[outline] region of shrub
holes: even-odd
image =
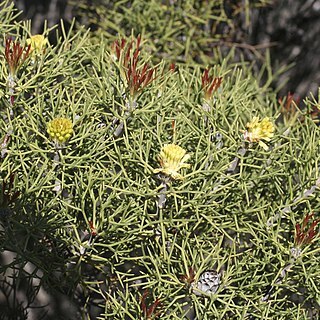
[[[78,316],[64,314],[64,318],[89,317],[94,305],[98,307],[98,319],[285,319],[289,318],[310,319],[319,316],[319,240],[317,232],[319,205],[317,195],[319,182],[318,171],[319,130],[316,119],[319,101],[314,98],[305,101],[306,108],[296,108],[291,95],[279,101],[270,86],[274,77],[267,61],[258,74],[254,72],[253,65],[244,61],[235,63],[233,50],[211,68],[184,64],[170,65],[165,60],[153,65],[152,53],[144,48],[153,38],[119,37],[112,45],[81,28],[58,34],[55,46],[45,42],[34,51],[28,24],[14,23],[13,7],[6,2],[1,7],[0,26],[6,40],[1,48],[1,180],[1,249],[6,255],[11,254],[12,260],[1,264],[2,295],[7,297],[8,303],[4,314],[22,318],[33,311],[40,289],[52,294],[64,294],[73,299],[80,299]],[[18,291],[23,291],[25,300],[19,299]],[[44,39],[54,30],[44,30]]]

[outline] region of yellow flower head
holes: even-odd
[[[27,40],[27,45],[30,45],[30,52],[34,52],[36,54],[42,54],[49,43],[47,38],[46,38],[42,35],[38,34],[32,36],[28,39]]]
[[[174,180],[181,179],[185,178],[177,172],[182,168],[189,168],[190,164],[185,163],[190,157],[190,155],[186,154],[186,150],[174,144],[169,144],[162,147],[159,156],[159,160],[161,168],[155,169],[153,173],[162,173],[174,179]]]
[[[54,119],[48,123],[47,127],[47,131],[51,139],[57,142],[62,143],[66,142],[69,139],[73,133],[73,125],[71,120],[66,118],[56,118]]]
[[[262,141],[260,140],[270,141],[274,134],[275,128],[273,124],[269,119],[270,118],[266,117],[260,121],[259,122],[259,117],[253,117],[252,121],[247,123],[246,125],[247,129],[244,133],[244,139],[250,142],[258,142],[260,146],[264,148],[265,150],[269,150],[266,144]]]

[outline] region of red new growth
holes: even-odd
[[[193,282],[194,282],[195,278],[195,274],[196,274],[194,269],[191,266],[188,271],[188,274],[186,274],[180,277],[181,281],[182,281],[189,285]]]
[[[308,214],[305,216],[301,225],[297,223],[295,227],[295,245],[298,246],[306,245],[311,243],[315,238],[318,233],[316,230],[317,225],[320,223],[320,219],[319,219],[312,221],[312,222],[308,229],[307,227],[309,220],[314,216],[313,212],[312,214]]]
[[[169,71],[174,72],[175,72],[176,67],[175,63],[171,63],[169,67]]]
[[[31,44],[26,47],[21,46],[19,42],[13,42],[12,38],[7,38],[5,44],[5,58],[7,62],[9,67],[9,71],[12,76],[14,76],[20,67],[24,62],[27,58],[30,52]]]
[[[125,39],[121,39],[121,41],[118,40],[114,41],[114,42],[112,46],[113,50],[115,50],[117,59],[120,60],[121,55],[121,51],[124,49],[126,42],[126,40]]]
[[[146,320],[153,319],[155,319],[160,315],[161,311],[161,302],[159,298],[158,298],[149,306],[148,307],[146,301],[149,296],[149,289],[145,290],[141,298],[140,306],[142,311],[144,315]],[[160,310],[156,310],[159,309],[160,307]]]
[[[222,77],[217,77],[209,76],[209,69],[205,69],[203,74],[202,77],[202,87],[204,91],[205,97],[206,100],[210,99],[212,95],[213,92],[217,90],[220,86],[222,82]]]
[[[97,230],[94,226],[93,223],[93,221],[88,221],[89,223],[90,230],[91,234],[93,237],[97,235],[98,233],[97,234]]]
[[[296,112],[296,108],[295,105],[298,105],[300,102],[300,98],[298,97],[295,99],[293,94],[289,92],[288,92],[287,96],[283,98],[279,98],[278,101],[282,106],[281,111],[282,113],[293,114]]]
[[[141,37],[139,35],[136,41],[135,48],[133,51],[134,40],[132,40],[126,47],[126,40],[124,39],[118,40],[114,42],[113,47],[118,60],[122,63],[123,69],[124,67],[125,76],[128,86],[128,90],[133,98],[134,97],[149,84],[155,79],[154,76],[156,69],[152,68],[146,63],[142,64],[142,66],[139,66],[139,57],[141,49],[140,46],[141,41]]]

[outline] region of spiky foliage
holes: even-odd
[[[153,39],[152,43],[148,43],[147,47],[155,52],[153,60],[158,62],[162,60],[211,64],[219,58],[219,50],[222,48],[228,52],[233,45],[249,56],[257,53],[259,47],[245,43],[245,35],[250,25],[251,17],[259,8],[269,6],[273,0],[257,0],[239,1],[217,0],[153,0],[149,1],[133,0],[116,1],[112,0],[98,0],[93,2],[89,0],[78,2],[71,0],[75,11],[82,18],[81,22],[93,27],[97,36],[97,42],[102,37],[111,42],[119,36],[130,36],[133,31],[136,36],[140,34],[145,38]]]
[[[232,64],[233,51],[211,69],[212,78],[221,79],[221,83],[208,102],[202,80],[204,72],[199,67],[179,66],[173,70],[164,61],[157,65],[157,76],[136,95],[134,108],[128,114],[128,84],[124,76],[126,66],[115,61],[112,46],[104,42],[96,44],[88,32],[80,31],[61,34],[56,45],[48,46],[36,60],[27,59],[18,73],[14,92],[9,92],[7,87],[8,67],[2,45],[1,74],[1,163],[2,192],[0,241],[2,252],[13,253],[13,260],[1,265],[1,285],[8,298],[7,309],[31,312],[38,290],[45,288],[49,293],[59,292],[82,300],[82,317],[90,318],[88,308],[97,303],[101,319],[239,319],[243,318],[280,319],[295,318],[308,319],[319,314],[319,241],[316,224],[311,225],[312,241],[305,241],[302,252],[292,254],[297,242],[297,224],[304,225],[305,217],[313,213],[316,221],[320,211],[318,198],[319,174],[319,128],[310,113],[311,108],[319,108],[319,99],[306,100],[306,111],[296,110],[292,117],[279,117],[284,107],[269,87],[273,79],[268,63],[257,76],[246,62]],[[267,119],[275,129],[269,136],[266,150],[257,143],[249,144],[243,133],[254,118]],[[47,132],[47,124],[54,118],[70,119],[74,131],[65,144],[54,144]],[[185,179],[174,179],[158,168],[165,166],[165,145],[179,146],[179,160],[176,169]],[[23,44],[30,36],[28,27],[17,24],[13,27],[7,16],[1,15],[4,34],[21,34],[18,40]],[[23,281],[28,290],[24,304],[9,289],[22,290],[18,283]],[[150,53],[144,49],[142,44],[137,69],[151,60]],[[114,134],[119,122],[124,125],[120,135]],[[203,102],[210,103],[210,108],[203,109]],[[145,44],[153,39],[144,39]]]

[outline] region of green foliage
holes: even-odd
[[[158,62],[164,59],[168,61],[179,62],[212,64],[219,58],[219,51],[220,47],[228,49],[236,43],[241,47],[241,42],[250,23],[252,13],[259,7],[264,7],[273,2],[268,0],[259,0],[237,1],[213,0],[209,1],[203,0],[165,0],[161,1],[157,0],[146,1],[136,0],[111,1],[99,0],[90,5],[90,0],[81,4],[74,2],[78,13],[84,23],[93,26],[99,42],[101,36],[112,42],[120,36],[130,36],[132,32],[137,36],[141,34],[144,39],[153,39],[151,43],[146,44],[148,50],[153,51],[153,59]]]
[[[258,75],[253,71],[255,66],[244,61],[235,64],[233,49],[210,70],[210,75],[223,78],[220,87],[213,91],[211,99],[206,102],[201,81],[204,70],[198,66],[178,65],[172,71],[164,60],[152,66],[153,57],[145,47],[154,45],[168,31],[162,31],[156,36],[149,30],[145,32],[138,61],[138,69],[148,62],[156,71],[152,81],[132,98],[126,76],[129,68],[123,66],[123,54],[119,60],[108,41],[97,42],[97,37],[82,29],[58,35],[56,44],[47,47],[43,54],[29,55],[17,73],[16,85],[10,84],[5,48],[1,45],[0,114],[1,160],[0,165],[2,188],[0,243],[1,251],[14,253],[13,261],[1,266],[2,287],[12,269],[19,280],[27,279],[34,290],[27,298],[31,306],[42,286],[49,292],[61,292],[72,298],[83,295],[82,318],[89,318],[87,309],[96,302],[101,309],[99,319],[293,319],[311,319],[319,314],[319,238],[315,236],[313,243],[305,245],[295,258],[292,253],[295,243],[295,225],[302,222],[307,213],[319,212],[318,190],[319,180],[319,128],[309,112],[312,107],[319,108],[319,99],[306,100],[307,109],[288,112],[284,101],[280,104],[269,85],[274,78],[267,61]],[[155,174],[153,170],[162,166],[157,157],[165,144],[175,144],[188,151],[191,167],[180,170],[184,177],[181,181]],[[266,151],[256,143],[245,141],[243,132],[254,116],[269,117],[277,127]],[[15,24],[6,3],[2,9],[0,27],[6,37],[14,35],[23,47],[30,36],[28,25]],[[74,134],[64,145],[53,142],[46,131],[48,122],[57,117],[72,119]],[[212,294],[197,291],[198,280],[208,269],[221,276],[221,280]],[[11,188],[6,187],[13,173],[15,178]],[[129,37],[123,52],[135,40]],[[161,40],[170,46],[170,39],[164,36]],[[128,64],[132,63],[134,52],[132,48]],[[179,10],[176,3],[171,10]],[[19,190],[19,199],[13,196]]]

